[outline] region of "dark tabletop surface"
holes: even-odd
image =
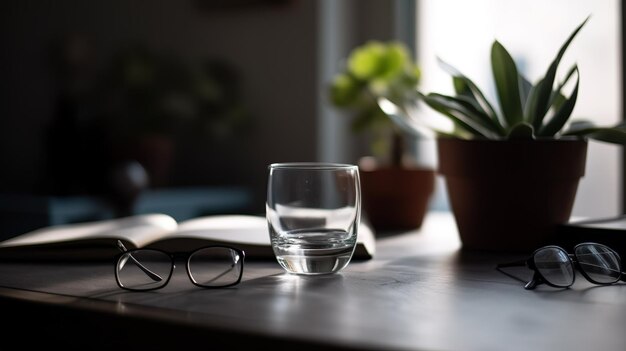
[[[329,347],[367,349],[466,350],[626,350],[626,284],[601,287],[590,284],[579,275],[571,289],[558,289],[542,286],[534,291],[523,290],[523,283],[494,270],[497,263],[523,258],[520,254],[462,252],[453,218],[449,213],[432,212],[428,214],[421,230],[378,237],[375,258],[368,261],[354,261],[339,274],[313,277],[291,275],[283,272],[276,262],[247,262],[241,285],[231,288],[211,290],[194,287],[179,263],[170,284],[161,290],[140,293],[123,291],[115,283],[112,264],[84,264],[0,263],[0,296],[6,301],[36,303],[55,306],[75,307],[94,313],[100,312],[123,316],[141,316],[146,320],[162,320],[172,324],[190,326],[202,330],[220,330],[241,336],[256,335],[277,343],[286,340],[304,345],[311,343]],[[530,278],[527,269],[511,271],[522,279]]]

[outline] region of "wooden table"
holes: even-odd
[[[377,251],[373,260],[353,262],[339,274],[314,277],[288,275],[274,262],[247,262],[242,283],[234,288],[208,290],[194,287],[179,264],[169,285],[161,290],[141,293],[122,291],[115,284],[112,264],[0,264],[0,308],[3,324],[2,342],[15,337],[23,344],[68,345],[93,348],[142,346],[146,349],[189,349],[200,347],[217,350],[249,342],[254,348],[347,349],[479,350],[626,350],[626,284],[601,287],[591,285],[580,276],[571,289],[556,289],[543,286],[534,291],[523,290],[523,283],[494,270],[496,263],[523,258],[518,255],[469,252],[462,252],[453,218],[449,213],[432,212],[428,214],[421,230],[377,238]],[[34,337],[23,339],[17,335],[26,330]],[[514,273],[525,279],[529,272],[521,270]]]

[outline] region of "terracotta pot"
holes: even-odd
[[[587,142],[582,140],[519,140],[507,141],[442,139],[437,142],[439,171],[445,178],[449,198],[464,249],[497,251],[530,252],[542,245],[553,243],[556,226],[569,221],[580,178],[584,175],[586,159]]]
[[[360,171],[363,210],[373,227],[378,231],[407,230],[419,228],[421,225],[428,206],[429,201],[434,189],[435,171],[430,169],[394,167],[379,167],[372,169],[368,169],[361,167]]]

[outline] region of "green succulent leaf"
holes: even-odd
[[[502,127],[497,114],[488,100],[487,100],[482,92],[473,81],[464,75],[458,70],[449,64],[439,58],[437,59],[441,67],[452,76],[456,94],[460,96],[464,96],[473,101],[477,109],[481,110],[493,120],[494,122]]]
[[[563,88],[569,81],[578,70],[577,65],[574,65],[568,72],[566,76],[563,80],[553,92],[550,99],[550,105],[553,110],[558,110],[565,101],[566,97],[560,92]]]
[[[465,114],[459,111],[454,105],[450,103],[447,96],[432,93],[427,95],[421,95],[424,102],[433,109],[445,115],[452,120],[455,125],[471,135],[483,138],[489,138],[489,135],[493,137],[493,133],[481,126],[475,121],[470,118]]]
[[[573,32],[562,46],[559,51],[556,57],[549,67],[544,77],[538,85],[537,92],[537,102],[533,109],[531,118],[533,126],[536,130],[541,128],[544,118],[550,107],[550,99],[557,69],[560,62],[566,50],[574,38],[583,26],[585,25],[589,18],[588,16]]]
[[[543,83],[543,79],[540,79],[536,84],[532,86],[530,90],[526,101],[524,107],[524,120],[529,123],[530,123],[534,126],[534,121],[535,119],[533,114],[536,108],[538,102],[539,90]]]
[[[493,75],[495,81],[501,109],[508,126],[513,126],[523,120],[523,111],[521,102],[520,83],[518,79],[519,75],[514,61],[508,52],[498,41],[494,41],[491,52],[491,56]]]
[[[459,96],[465,96],[469,98],[474,98],[474,97],[466,81],[458,76],[453,76],[452,78],[453,82],[453,86],[456,94]]]
[[[526,122],[520,122],[512,127],[508,135],[508,139],[535,139],[534,130],[533,126]]]
[[[572,121],[569,125],[567,130],[563,132],[563,135],[578,135],[577,133],[581,132],[584,134],[585,130],[597,128],[597,126],[593,123],[587,120],[578,120],[576,121]]]
[[[430,97],[438,98],[442,104],[446,106],[448,109],[456,111],[467,118],[466,123],[470,123],[477,126],[475,128],[483,127],[482,134],[489,135],[492,137],[505,136],[505,131],[503,127],[493,121],[483,110],[476,106],[475,101],[468,97],[463,95],[455,97],[434,93],[430,93]]]
[[[540,129],[539,134],[541,136],[553,136],[563,128],[567,121],[570,117],[576,103],[578,93],[579,85],[579,76],[577,73],[577,79],[576,84],[572,93],[569,98],[564,101],[548,122]]]
[[[491,117],[487,111],[483,108],[475,97],[471,90],[469,86],[463,78],[457,77],[452,77],[453,81],[453,85],[457,98],[463,98],[474,106],[474,108],[478,110],[482,113]]]
[[[555,111],[558,111],[566,101],[567,97],[563,95],[560,91],[555,90],[553,93],[551,108]]]
[[[600,141],[617,144],[626,145],[626,129],[618,128],[599,128],[599,129],[587,135],[590,138]]]
[[[456,93],[455,97],[432,93],[425,96],[420,94],[424,102],[432,108],[448,117],[455,124],[454,134],[459,137],[499,139],[503,137],[533,139],[537,136],[556,138],[563,136],[573,136],[581,138],[590,138],[601,141],[626,145],[626,120],[613,127],[598,127],[587,121],[579,121],[568,123],[577,100],[580,83],[579,71],[576,65],[571,68],[560,83],[555,84],[557,70],[566,50],[590,17],[587,17],[569,36],[561,46],[556,56],[547,69],[546,74],[533,85],[523,75],[519,73],[511,56],[497,40],[493,43],[491,53],[492,68],[498,96],[499,111],[497,112],[474,83],[455,68],[438,58],[440,66],[451,75],[454,89]],[[570,83],[575,73],[576,79],[572,92],[568,97],[563,94],[564,87]]]
[[[566,135],[571,135],[591,138],[592,139],[605,142],[617,144],[626,145],[626,129],[622,128],[597,128],[593,128],[576,131],[577,132],[570,134]]]
[[[600,141],[624,145],[626,145],[626,121],[621,122],[615,126],[607,128],[603,127],[597,127],[594,123],[587,121],[577,121],[571,123],[567,131],[562,134],[565,136],[573,136],[588,137]]]
[[[522,106],[525,106],[530,95],[531,91],[533,87],[532,83],[527,79],[520,73],[518,78],[520,94],[520,99]]]

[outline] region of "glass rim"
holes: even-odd
[[[273,163],[268,166],[268,168],[273,169],[294,169],[317,170],[326,170],[357,169],[358,165],[340,163],[320,162],[287,162],[285,163]]]

